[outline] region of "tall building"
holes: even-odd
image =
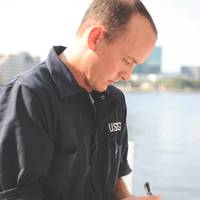
[[[182,66],[181,69],[181,74],[182,74],[188,77],[189,78],[196,80],[200,80],[200,66]]]
[[[146,60],[144,64],[140,64],[135,68],[134,73],[139,74],[149,74],[154,73],[152,74],[157,74],[161,73],[161,69],[162,55],[162,48],[158,46],[157,47],[156,46],[147,60]]]
[[[9,79],[13,76],[23,71],[40,62],[40,58],[38,57],[32,57],[29,53],[25,52],[17,54],[11,54],[6,56],[2,55],[0,55],[0,82],[2,82]]]

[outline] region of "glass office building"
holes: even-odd
[[[15,75],[19,73],[24,71],[34,65],[38,64],[40,61],[40,57],[35,57],[31,56],[28,52],[21,52],[23,53],[16,54],[4,55],[0,55],[0,83],[5,81],[9,79]]]
[[[196,80],[200,80],[200,66],[182,66],[181,69],[181,74],[182,74],[188,77],[189,78]]]
[[[162,53],[162,48],[160,47],[155,47],[151,54],[144,64],[140,64],[135,68],[134,73],[139,74],[157,74],[161,73],[161,69]]]

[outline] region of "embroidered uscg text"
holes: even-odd
[[[121,131],[121,122],[110,122],[112,123],[108,123],[109,131],[112,132],[116,132]]]

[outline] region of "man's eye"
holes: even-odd
[[[131,63],[125,59],[123,59],[123,61],[126,65],[130,65]]]

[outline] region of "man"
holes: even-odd
[[[144,62],[151,52],[157,39],[157,33],[154,23],[142,3],[138,0],[94,0],[88,9],[78,30],[72,45],[68,47],[53,47],[46,61],[17,76],[0,87],[0,199],[27,200],[110,200],[160,200],[159,196],[146,196],[136,197],[129,192],[122,178],[131,172],[127,159],[128,146],[127,142],[126,111],[125,99],[121,91],[111,85],[117,81],[129,79],[136,64]]]

